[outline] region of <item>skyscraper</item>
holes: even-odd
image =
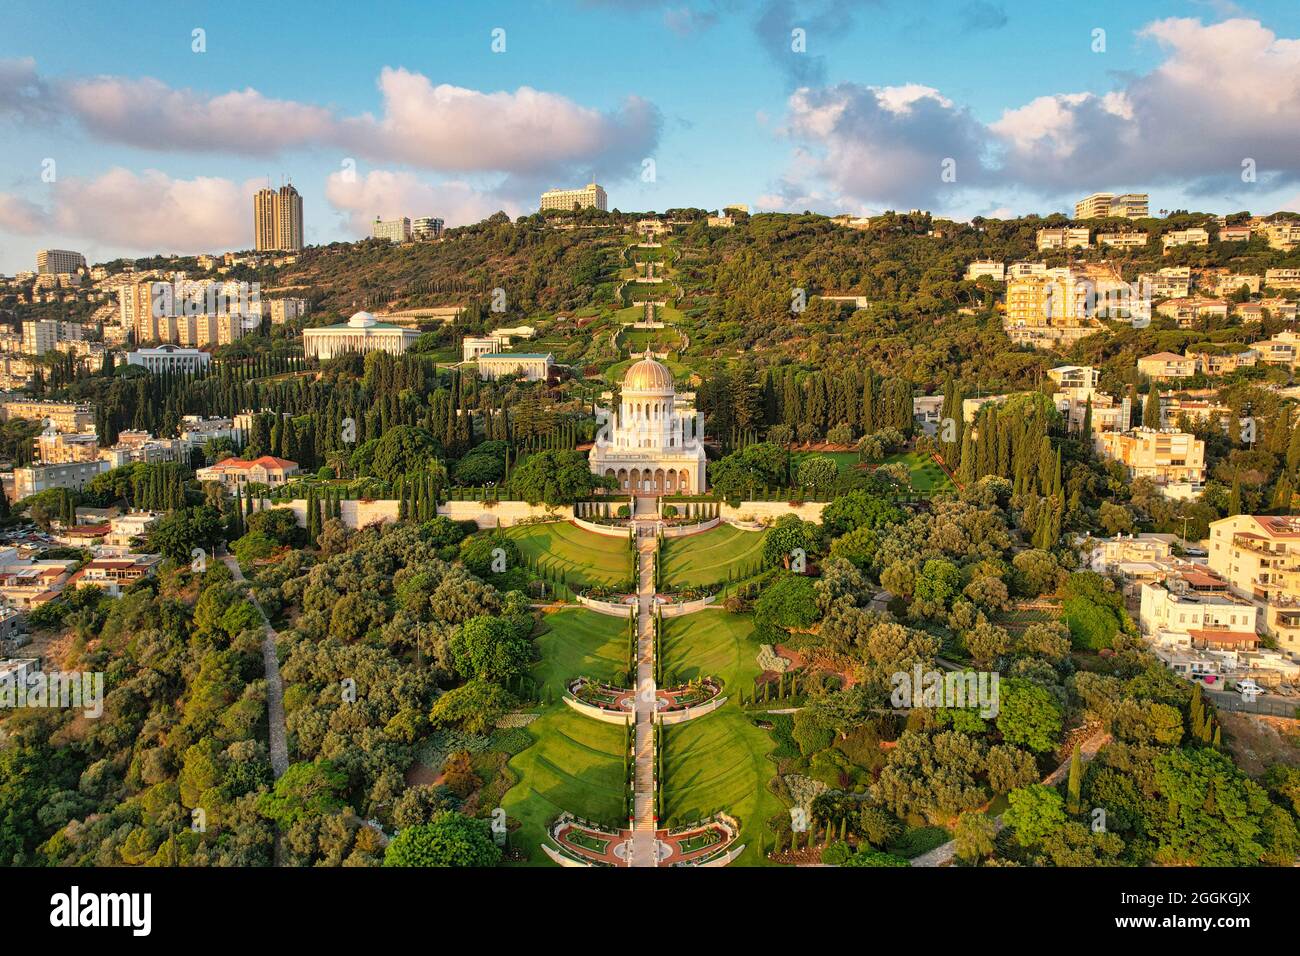
[[[300,251],[303,247],[303,208],[301,196],[293,186],[287,184],[279,188],[278,193],[268,188],[259,189],[254,198],[255,248],[260,251],[265,250]]]
[[[292,185],[286,184],[280,188],[278,198],[276,228],[277,248],[286,251],[300,251],[303,247],[303,207],[301,195]]]
[[[272,250],[277,248],[276,229],[275,225],[277,208],[275,192],[269,188],[263,188],[254,195],[255,250]]]

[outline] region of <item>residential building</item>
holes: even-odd
[[[1197,362],[1193,358],[1166,351],[1145,356],[1138,359],[1137,368],[1141,374],[1155,381],[1189,378],[1195,375],[1197,370]]]
[[[372,237],[387,240],[392,243],[399,243],[411,240],[412,236],[412,229],[411,220],[406,217],[390,220],[382,220],[377,217],[372,224]]]
[[[1148,217],[1149,194],[1130,193],[1117,195],[1108,193],[1094,193],[1076,202],[1074,218],[1078,220],[1120,217],[1130,219],[1144,218]]]
[[[94,406],[88,403],[79,403],[33,400],[8,400],[0,403],[0,420],[7,421],[20,418],[31,421],[49,421],[58,431],[77,433],[92,430],[95,426],[95,413]]]
[[[1191,287],[1191,271],[1189,267],[1169,267],[1160,269],[1153,273],[1144,273],[1139,276],[1139,285],[1148,287],[1153,298],[1183,298],[1189,295]]]
[[[1255,367],[1260,357],[1255,350],[1244,345],[1230,346],[1203,346],[1189,347],[1186,351],[1186,357],[1194,359],[1197,364],[1197,370],[1203,374],[1212,377],[1233,373],[1242,368]]]
[[[1169,231],[1162,236],[1162,243],[1165,251],[1171,248],[1183,246],[1208,246],[1210,237],[1207,230],[1201,227],[1192,227],[1186,229]]]
[[[1300,336],[1288,330],[1279,333],[1270,339],[1256,342],[1252,344],[1252,348],[1258,353],[1260,362],[1269,365],[1284,365],[1290,368],[1295,368],[1298,363],[1296,358],[1300,352]]]
[[[1264,282],[1265,286],[1272,289],[1300,289],[1300,269],[1294,268],[1265,269]]]
[[[938,434],[943,404],[945,399],[941,394],[934,396],[913,396],[913,417],[916,427],[931,438]]]
[[[858,231],[864,231],[870,228],[871,220],[869,217],[856,216],[851,214],[841,214],[836,216],[832,217],[831,221],[836,225]]]
[[[267,188],[259,190],[254,197],[255,248],[259,251],[300,251],[304,244],[303,205],[301,196],[291,184],[285,184],[277,192]]]
[[[1279,648],[1293,658],[1300,657],[1300,518],[1293,516],[1265,516],[1235,515],[1210,523],[1208,565],[1226,580],[1233,593],[1251,601],[1260,610],[1262,631],[1276,640]]]
[[[307,300],[302,298],[279,298],[269,300],[269,315],[273,325],[282,325],[308,314],[309,308]]]
[[[1077,248],[1087,248],[1090,244],[1090,230],[1085,227],[1059,227],[1039,229],[1036,235],[1036,246],[1039,251],[1047,250]]]
[[[551,375],[554,362],[552,353],[526,353],[504,352],[502,353],[484,353],[477,356],[476,361],[478,374],[481,379],[495,380],[520,374],[527,381],[548,381]]]
[[[163,516],[163,512],[143,511],[132,511],[110,519],[110,530],[104,541],[104,545],[109,548],[129,550],[137,540],[147,535],[149,531]]]
[[[364,353],[375,351],[384,351],[394,355],[402,354],[420,335],[419,329],[411,329],[389,323],[381,323],[370,312],[358,311],[345,323],[303,330],[304,355],[324,361],[349,352]]]
[[[989,260],[976,260],[968,264],[965,275],[966,280],[975,280],[985,276],[999,282],[1005,280],[1005,267],[1002,262]]]
[[[1095,445],[1100,456],[1123,463],[1131,478],[1150,478],[1167,497],[1188,498],[1198,494],[1205,477],[1205,443],[1191,434],[1174,430],[1139,427],[1128,431],[1102,433],[1095,436]]]
[[[37,273],[42,275],[57,274],[69,274],[86,270],[87,266],[86,260],[83,254],[75,251],[56,249],[44,249],[38,251],[36,257]]]
[[[1214,295],[1220,297],[1230,296],[1237,292],[1244,286],[1252,294],[1259,294],[1261,290],[1261,277],[1257,275],[1230,273],[1216,276],[1212,288]]]
[[[964,424],[970,424],[974,422],[980,411],[986,404],[1003,404],[1010,396],[1005,394],[963,399],[962,405],[962,415]]]
[[[1225,225],[1220,228],[1218,236],[1219,241],[1224,242],[1249,241],[1252,234],[1252,226],[1248,224],[1238,224],[1234,225]]]
[[[157,566],[162,560],[162,556],[157,554],[129,554],[113,557],[96,557],[76,571],[67,582],[67,587],[96,586],[110,597],[117,598],[133,584],[153,574]]]
[[[441,238],[444,227],[444,219],[436,217],[426,216],[412,219],[412,238],[418,241],[436,240]]]
[[[255,459],[245,460],[229,457],[209,467],[197,469],[196,477],[200,482],[219,481],[232,491],[249,484],[257,484],[275,488],[285,484],[289,479],[298,474],[299,468],[296,462],[267,455]]]
[[[36,461],[42,464],[60,464],[74,462],[96,461],[99,457],[98,437],[95,431],[76,433],[59,432],[52,428],[47,428],[33,440]]]
[[[723,228],[733,228],[735,224],[735,219],[729,216],[724,215],[720,216],[710,215],[706,217],[706,225],[710,227]]]
[[[1225,579],[1204,570],[1187,570],[1167,576],[1163,581],[1141,584],[1140,592],[1139,623],[1143,634],[1162,643],[1186,644],[1200,650],[1254,650],[1258,644],[1256,607],[1249,601],[1232,594]]]
[[[1166,300],[1156,307],[1156,311],[1164,317],[1175,319],[1181,327],[1188,327],[1200,321],[1219,320],[1227,320],[1229,305],[1225,300],[1196,298],[1187,297]]]
[[[13,472],[14,480],[13,501],[19,501],[38,492],[54,488],[66,488],[74,490],[82,490],[88,482],[108,468],[108,462],[99,459],[92,461],[79,461],[33,465],[15,468]]]
[[[1159,393],[1162,428],[1176,428],[1185,419],[1193,425],[1214,420],[1220,420],[1226,430],[1231,411],[1230,407],[1209,399],[1188,397],[1170,392]]]
[[[1090,366],[1062,365],[1048,370],[1048,377],[1062,389],[1086,390],[1091,391],[1098,387],[1101,376],[1100,371]]]
[[[1176,538],[1171,534],[1142,533],[1125,535],[1121,534],[1111,538],[1089,539],[1087,552],[1084,557],[1088,567],[1095,572],[1103,574],[1123,574],[1125,566],[1138,565],[1156,565],[1169,561],[1172,556],[1172,546]]]
[[[1099,233],[1096,238],[1098,246],[1102,245],[1119,248],[1142,248],[1147,245],[1149,237],[1147,232],[1127,231],[1125,232],[1117,232]]]
[[[1264,229],[1270,248],[1283,251],[1290,251],[1300,244],[1300,222],[1292,220],[1286,220],[1278,222],[1265,224]]]
[[[155,374],[170,373],[193,373],[206,369],[210,362],[211,355],[205,351],[169,344],[165,344],[154,348],[143,348],[136,351],[126,353],[127,364],[140,366]]]
[[[540,210],[570,210],[593,207],[602,211],[608,211],[608,197],[606,191],[594,182],[578,189],[566,189],[554,188],[542,193],[540,203]]]
[[[1033,276],[1041,276],[1047,274],[1047,265],[1043,262],[1017,262],[1006,266],[1006,279],[1013,279],[1026,278]]]
[[[29,610],[43,605],[54,599],[67,583],[78,562],[74,560],[40,560],[18,557],[15,548],[0,549],[0,596],[8,605],[21,610]]]

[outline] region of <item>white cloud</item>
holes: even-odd
[[[269,99],[251,88],[210,96],[189,90],[176,90],[152,78],[130,79],[107,76],[67,83],[62,87],[66,105],[88,131],[101,138],[142,148],[163,151],[219,151],[262,156],[327,140],[336,123],[328,110],[285,100]]]
[[[1138,35],[1156,42],[1169,53],[1158,67],[1106,95],[1084,92],[1043,97],[1005,113],[990,129],[1005,144],[1007,177],[1040,188],[1062,188],[1075,184],[1198,182],[1211,189],[1238,180],[1243,157],[1255,158],[1262,175],[1284,181],[1300,178],[1300,41],[1279,37],[1255,20],[1235,19],[1207,26],[1195,19],[1171,18],[1150,23]]]
[[[408,172],[385,170],[372,170],[363,176],[338,172],[331,174],[326,183],[326,197],[333,207],[346,215],[348,228],[355,237],[369,236],[372,221],[377,217],[388,219],[404,216],[438,215],[449,226],[477,222],[503,209],[513,217],[520,212],[513,203],[502,203],[458,180],[431,184]]]
[[[893,87],[873,87],[847,83],[828,88],[796,90],[789,98],[785,133],[802,146],[807,156],[795,158],[804,169],[788,176],[802,182],[808,173],[826,182],[830,193],[873,206],[925,206],[957,188],[981,183],[985,173],[981,160],[984,129],[965,111],[931,88],[916,84]],[[944,160],[955,160],[956,183],[942,179]]]
[[[653,103],[636,96],[627,96],[615,110],[603,111],[585,106],[566,97],[525,86],[512,91],[486,92],[433,82],[422,74],[400,68],[383,68],[377,81],[382,107],[378,114],[342,115],[324,106],[268,97],[252,88],[215,94],[172,87],[156,79],[104,76],[44,82],[31,59],[0,61],[0,118],[9,113],[28,120],[38,115],[69,117],[97,139],[160,152],[197,152],[264,157],[305,148],[338,150],[340,156],[361,156],[375,162],[454,172],[489,172],[561,178],[596,173],[613,179],[630,171],[657,146],[663,117]]]
[[[117,166],[93,179],[65,177],[52,184],[49,205],[42,207],[10,194],[0,194],[0,230],[27,235],[39,233],[86,240],[113,248],[137,251],[191,253],[205,250],[243,248],[251,244],[251,197],[257,186],[255,181],[239,184],[223,178],[199,177],[190,180],[174,179],[155,169],[136,173]]]

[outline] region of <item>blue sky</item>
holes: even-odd
[[[0,273],[30,268],[37,247],[82,248],[90,257],[242,247],[252,239],[248,195],[259,183],[289,175],[304,195],[309,243],[359,237],[373,215],[439,215],[456,224],[505,208],[512,215],[533,210],[539,189],[598,177],[619,209],[656,209],[747,202],[752,208],[864,212],[918,206],[958,217],[1056,211],[1091,189],[1150,191],[1153,208],[1269,211],[1293,206],[1300,185],[1300,7],[1293,2],[1043,2],[1039,0],[669,0],[555,0],[527,3],[133,3],[128,5],[8,0],[0,41]],[[792,29],[805,30],[806,51],[792,52]],[[955,160],[956,182],[940,179],[944,159]],[[205,31],[206,52],[192,51],[194,29]],[[505,30],[505,52],[491,50],[497,28]],[[1243,182],[1240,165],[1249,159],[1257,176]]]

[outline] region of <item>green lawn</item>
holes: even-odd
[[[699,534],[665,540],[662,552],[664,584],[669,587],[699,586],[727,582],[730,573],[734,573],[734,580],[740,580],[754,563],[761,559],[765,531],[747,531],[728,525],[722,525],[709,531]]]
[[[580,608],[567,608],[543,617],[545,632],[536,640],[541,657],[532,672],[544,701],[548,689],[553,701],[559,701],[567,681],[578,676],[587,676],[597,680],[610,681],[627,666],[629,643],[629,626],[626,620]]]
[[[759,865],[767,862],[757,851],[768,818],[782,810],[781,801],[766,788],[776,766],[766,756],[775,745],[767,732],[755,726],[739,707],[734,695],[741,688],[748,688],[759,671],[756,659],[758,644],[753,638],[751,617],[718,611],[704,611],[665,622],[661,650],[666,674],[673,668],[682,680],[708,674],[722,678],[729,701],[718,711],[666,729],[665,815],[685,823],[722,809],[741,822],[741,840],[748,848],[735,865]]]
[[[914,490],[925,492],[954,490],[952,482],[930,455],[919,454],[915,452],[906,452],[887,456],[883,463],[901,462],[909,467],[911,483]]]
[[[675,329],[668,327],[663,329],[642,329],[624,328],[619,335],[618,344],[625,354],[640,355],[650,346],[657,352],[674,352],[682,347],[682,338]]]
[[[599,535],[563,521],[542,524],[518,526],[504,529],[527,557],[566,574],[571,587],[582,588],[598,585],[612,586],[627,583],[632,572],[627,538]]]
[[[753,678],[760,672],[757,662],[758,644],[753,638],[752,622],[748,615],[737,615],[722,611],[710,610],[664,620],[660,646],[665,677],[673,671],[681,683],[706,675],[722,678],[727,696],[734,696],[739,689],[751,689]]]
[[[505,795],[501,803],[508,815],[521,821],[523,827],[512,835],[513,845],[529,850],[531,865],[550,864],[540,849],[548,824],[563,810],[615,827],[625,824],[623,760],[624,731],[621,726],[599,722],[572,710],[559,699],[565,679],[582,673],[600,679],[610,679],[626,664],[627,622],[576,607],[546,616],[546,631],[536,640],[541,658],[532,670],[536,680],[550,688],[552,703],[541,708],[541,716],[527,727],[535,743],[511,759],[509,766],[519,780]]]
[[[794,453],[791,457],[792,465],[792,474],[797,478],[799,462],[807,458],[817,456],[828,457],[835,461],[840,475],[850,474],[856,471],[860,462],[858,452],[854,451],[824,452],[808,451]]]
[[[620,324],[635,323],[645,319],[645,307],[643,303],[633,306],[616,310],[612,314],[614,321]],[[655,306],[655,319],[670,325],[683,319],[683,312],[671,306]]]

